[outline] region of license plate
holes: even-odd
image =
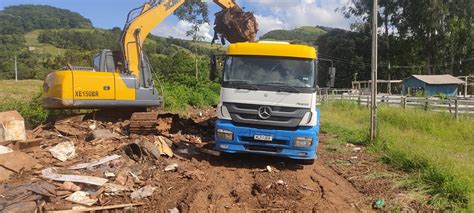
[[[265,141],[272,141],[273,139],[273,137],[269,135],[254,135],[254,139],[256,140]]]

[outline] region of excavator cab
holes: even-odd
[[[88,108],[92,109],[109,108],[117,107],[122,108],[137,108],[156,107],[160,106],[160,98],[152,80],[151,67],[147,60],[142,61],[141,78],[123,69],[121,53],[109,50],[102,50],[94,56],[92,63],[92,67],[88,68],[82,67],[77,67],[69,65],[57,71],[51,73],[46,77],[43,88],[44,92],[43,103],[43,107],[49,109],[82,108],[80,109]]]

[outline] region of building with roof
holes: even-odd
[[[458,92],[459,85],[465,84],[463,83],[465,82],[453,76],[449,75],[413,75],[407,79],[403,81],[403,95],[414,96],[421,93],[426,96],[436,96],[441,94],[449,96],[456,96]]]

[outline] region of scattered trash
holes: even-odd
[[[143,152],[141,148],[138,144],[134,143],[127,144],[124,148],[125,153],[132,159],[137,162],[141,162],[143,157]]]
[[[41,138],[37,138],[39,139],[31,139],[22,141],[18,141],[15,143],[15,147],[17,150],[21,150],[31,148],[40,146],[43,139]]]
[[[90,193],[88,192],[81,191],[77,191],[73,193],[68,197],[67,196],[66,200],[71,202],[76,203],[83,205],[90,206],[94,205],[98,200],[99,199],[94,199],[90,198]]]
[[[278,169],[275,168],[269,165],[268,165],[265,167],[267,168],[262,171],[266,171],[270,173],[278,172]]]
[[[168,143],[164,137],[160,136],[156,137],[155,138],[155,143],[158,147],[159,151],[162,155],[167,155],[169,157],[173,157],[174,155],[174,154],[171,148],[170,149],[170,144]]]
[[[282,180],[279,180],[275,183],[278,185],[287,185],[287,183]]]
[[[122,156],[114,154],[116,155],[107,156],[96,161],[88,163],[84,163],[69,167],[68,169],[76,170],[78,169],[91,168],[95,166],[103,164],[113,160],[119,159]]]
[[[37,208],[37,206],[36,202],[32,201],[27,201],[29,202],[21,202],[13,204],[9,206],[8,206],[2,210],[2,213],[9,213],[28,212],[36,212]]]
[[[117,195],[121,195],[123,192],[128,191],[132,191],[127,187],[125,186],[112,183],[107,183],[103,185],[104,188],[104,192],[108,194],[113,196]]]
[[[25,125],[23,117],[16,111],[7,111],[5,112],[0,112],[0,142],[7,141],[27,140],[26,139]]]
[[[146,186],[141,188],[135,191],[130,195],[131,199],[139,199],[147,197],[152,196],[154,191],[158,188],[156,187],[152,187],[148,185]]]
[[[44,181],[40,181],[42,182],[37,182],[30,184],[27,188],[27,190],[34,192],[34,193],[48,197],[56,197],[56,187],[52,184],[48,183]]]
[[[160,152],[157,146],[151,142],[145,141],[141,143],[142,148],[147,154],[149,156],[156,160],[159,159],[160,155]]]
[[[384,207],[385,203],[384,199],[382,198],[377,198],[373,203],[373,208],[378,209],[382,209]]]
[[[79,125],[83,120],[85,116],[86,115],[79,115],[77,116],[69,117],[55,122],[54,127],[57,131],[64,135],[69,136],[82,136],[87,134],[87,131],[80,127]]]
[[[73,209],[69,210],[50,211],[47,211],[47,213],[69,213],[88,212],[93,212],[107,210],[118,209],[130,207],[139,206],[143,205],[143,203],[138,203],[136,204],[122,204],[106,206],[94,207],[87,208],[81,207],[73,207]]]
[[[171,164],[165,167],[164,171],[176,171],[178,168],[178,164],[174,163],[175,164]]]
[[[346,145],[344,146],[349,147],[355,147],[355,145],[350,143],[346,143]]]
[[[175,207],[176,208],[170,209],[168,209],[168,213],[180,213],[179,209]]]
[[[115,177],[115,174],[112,172],[105,172],[104,175],[106,178],[111,178]]]
[[[362,148],[360,147],[356,147],[352,149],[354,150],[353,151],[357,152],[362,150]]]
[[[64,162],[73,158],[76,156],[74,143],[70,141],[66,141],[68,142],[63,142],[58,144],[49,150],[50,153],[57,159],[63,162]]]
[[[132,177],[135,183],[140,183],[141,182],[138,176],[132,172],[129,172],[129,173]]]
[[[83,183],[94,185],[101,186],[104,184],[108,181],[107,179],[89,176],[73,175],[69,175],[57,174],[55,168],[48,168],[41,171],[42,175],[42,177],[53,180],[60,181],[67,181]]]
[[[356,156],[352,156],[351,159],[358,159],[358,157]]]
[[[81,187],[77,185],[72,182],[68,181],[66,181],[58,188],[61,190],[74,192],[79,191],[82,189]]]
[[[92,138],[95,139],[104,139],[117,138],[121,136],[116,133],[114,133],[109,130],[105,129],[97,129],[92,132]]]
[[[91,125],[87,126],[90,128],[88,129],[95,130],[97,127],[96,122],[94,121]]]
[[[9,153],[14,151],[10,148],[5,146],[0,145],[0,154],[4,154]]]
[[[30,170],[38,165],[38,161],[27,154],[22,152],[15,151],[13,152],[6,153],[0,155],[0,167],[3,167],[14,172],[19,173],[23,171],[28,171]]]

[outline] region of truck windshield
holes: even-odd
[[[230,56],[226,58],[223,80],[224,83],[231,84],[259,85],[262,86],[284,86],[292,88],[313,88],[315,83],[315,67],[314,60],[308,59],[285,58],[279,57],[266,57],[244,56]]]

